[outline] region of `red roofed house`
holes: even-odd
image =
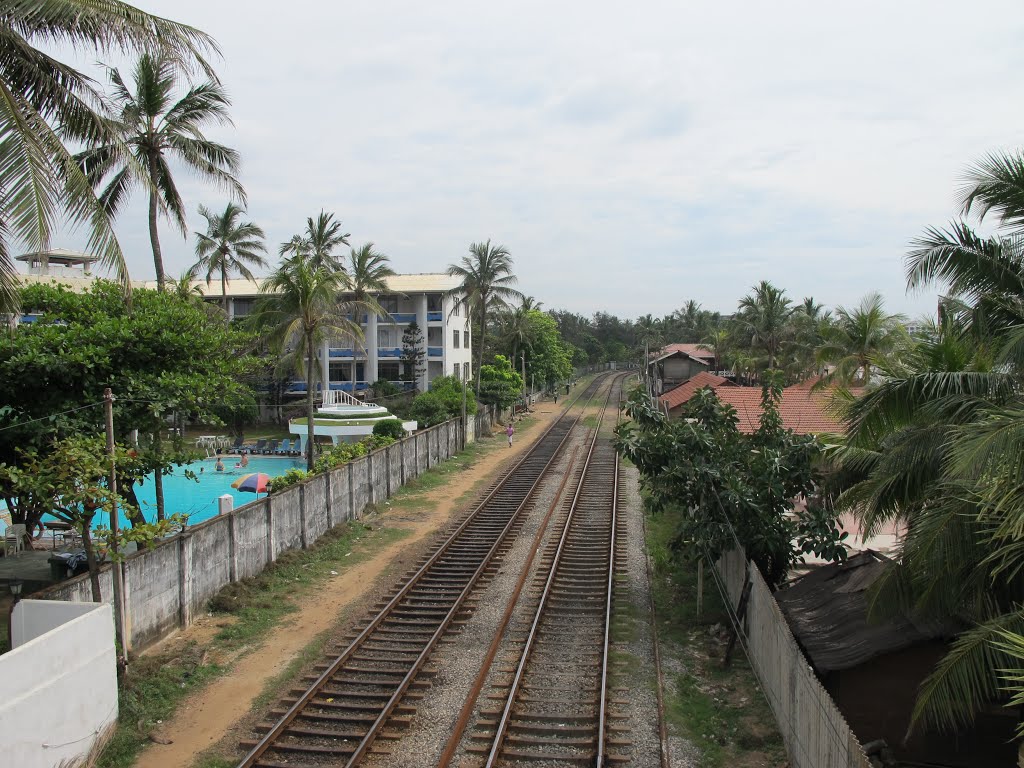
[[[825,390],[813,390],[811,381],[785,388],[780,398],[779,409],[784,428],[791,429],[798,434],[843,433],[844,429],[832,401],[832,392]],[[737,386],[722,377],[703,372],[662,395],[658,401],[669,407],[669,415],[690,399],[697,390],[706,386],[711,386],[721,403],[730,405],[736,410],[739,431],[748,434],[753,433],[758,427],[761,414],[761,387]]]
[[[702,371],[709,371],[714,365],[714,354],[698,344],[670,344],[658,352],[652,354],[648,363],[649,375],[654,383],[654,392],[659,395],[685,382]]]
[[[710,387],[716,390],[720,387],[731,387],[735,386],[730,380],[706,371],[702,371],[678,386],[666,392],[658,398],[661,405],[668,408],[669,416],[673,417],[678,415],[678,409],[694,395],[699,388]]]

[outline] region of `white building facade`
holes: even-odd
[[[327,341],[317,353],[322,379],[332,389],[359,393],[382,379],[404,388],[412,375],[403,359],[403,336],[412,321],[418,325],[422,339],[422,372],[412,382],[420,391],[426,391],[431,381],[442,375],[471,379],[472,348],[466,308],[456,307],[456,299],[446,294],[460,284],[460,279],[443,274],[405,274],[387,278],[388,291],[374,296],[386,312],[379,315],[363,313],[356,319],[363,332],[363,340],[340,338]],[[227,287],[229,317],[240,320],[252,312],[259,297],[261,281],[230,280]],[[208,302],[220,304],[220,282],[197,281],[197,285]],[[290,392],[305,392],[305,382],[293,382]]]

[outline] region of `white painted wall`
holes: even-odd
[[[40,600],[22,600],[16,605],[12,618],[14,649],[0,657],[0,764],[28,768],[55,768],[63,762],[70,765],[86,758],[96,744],[107,737],[117,721],[117,686],[113,620],[110,604],[64,602]]]

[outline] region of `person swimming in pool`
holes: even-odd
[[[222,459],[218,456],[215,466],[215,471],[220,472],[224,472],[225,468]]]

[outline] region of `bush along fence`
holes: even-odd
[[[309,547],[329,529],[347,521],[358,520],[367,506],[388,499],[398,488],[457,453],[464,444],[460,419],[455,419],[417,433],[328,472],[322,473],[277,493],[185,529],[182,533],[162,540],[157,546],[129,555],[119,566],[123,572],[124,633],[126,650],[138,650],[163,638],[171,631],[188,626],[210,598],[228,584],[258,574],[286,550]],[[87,574],[60,583],[37,594],[33,598],[89,602],[92,596]],[[106,603],[112,600],[112,575],[109,563],[100,573],[101,594]]]
[[[858,740],[829,694],[821,684],[800,649],[777,603],[755,564],[747,559],[742,549],[736,549],[723,555],[716,565],[717,576],[724,584],[730,611],[737,625],[742,623],[741,639],[775,716],[793,768],[870,768],[871,764]]]

